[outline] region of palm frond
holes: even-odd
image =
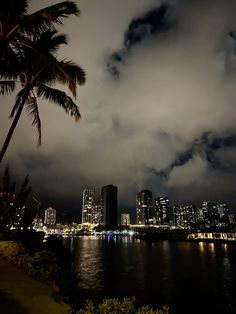
[[[65,92],[47,86],[43,84],[41,84],[36,88],[37,94],[38,96],[55,103],[56,104],[63,108],[66,112],[67,113],[74,117],[76,122],[81,118],[80,112],[79,111],[79,107],[73,102],[72,98],[68,96]]]
[[[57,58],[52,55],[40,52],[35,50],[35,57],[37,61],[37,65],[43,67],[44,69],[41,73],[41,77],[37,79],[45,80],[48,76],[49,79],[43,82],[48,83],[52,77],[52,82],[57,81],[63,85],[67,85],[72,94],[75,99],[76,97],[76,93],[77,85],[83,85],[86,80],[86,75],[84,70],[80,66],[70,61],[63,60],[58,62]]]
[[[74,61],[68,60],[64,60],[59,63],[63,66],[64,71],[65,69],[67,73],[71,75],[69,76],[77,83],[75,84],[84,85],[86,81],[86,75],[84,70],[78,65],[73,62]]]
[[[0,41],[0,78],[8,79],[12,79],[17,78],[19,71],[19,63],[18,56],[16,52],[12,46],[8,45],[1,41],[1,38]]]
[[[39,114],[38,105],[36,97],[32,96],[30,97],[29,97],[26,103],[26,109],[31,117],[32,119],[32,125],[36,127],[38,134],[38,144],[40,147],[41,143],[41,122]]]
[[[78,16],[80,12],[77,6],[74,2],[70,1],[63,1],[65,2],[58,3],[42,9],[29,15],[26,15],[22,23],[24,31],[31,33],[32,33],[32,26],[34,31],[34,32],[39,34],[49,29],[55,29],[54,24],[62,24],[62,19],[69,17],[70,15],[74,15]]]
[[[5,30],[7,25],[13,25],[14,22],[19,21],[20,18],[26,14],[28,7],[29,0],[9,0],[7,1],[1,1],[0,19],[5,26]]]
[[[0,94],[2,95],[9,94],[15,90],[16,85],[15,81],[0,81]]]
[[[32,50],[34,53],[39,54],[45,53],[48,54],[52,53],[51,54],[55,53],[62,44],[67,44],[67,39],[65,35],[63,34],[58,34],[57,31],[53,30],[47,30],[47,31],[40,35],[40,37],[37,37],[33,39]]]
[[[53,60],[53,64],[55,68],[55,73],[58,80],[61,84],[68,85],[68,87],[75,99],[76,97],[76,90],[77,84],[82,85],[85,83],[86,79],[85,71],[82,68],[71,61],[67,61],[63,60],[58,62],[57,60]]]

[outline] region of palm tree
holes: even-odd
[[[31,36],[30,38],[31,46],[21,46],[20,49],[15,48],[15,54],[17,61],[16,70],[11,80],[6,74],[4,80],[0,80],[0,94],[4,95],[14,91],[19,82],[22,89],[17,93],[15,104],[9,117],[14,118],[0,153],[0,161],[1,163],[24,107],[27,109],[32,119],[32,124],[37,127],[38,135],[38,144],[41,145],[41,124],[38,106],[38,98],[43,98],[60,106],[69,114],[75,118],[75,122],[79,120],[80,116],[79,108],[67,94],[63,91],[53,88],[55,84],[60,83],[66,85],[75,99],[76,97],[76,86],[85,84],[85,72],[77,65],[71,61],[57,59],[57,51],[62,44],[67,44],[66,37],[57,33],[55,30],[49,30],[43,33]]]
[[[21,46],[32,46],[28,35],[39,35],[45,31],[54,29],[55,24],[62,24],[62,19],[67,17],[73,14],[77,16],[79,15],[79,11],[75,3],[70,1],[65,1],[45,8],[29,15],[27,12],[30,0],[7,0],[2,2],[0,8],[0,75],[15,76],[15,68],[18,62],[15,48]]]
[[[42,60],[49,62],[51,69],[54,67],[54,71],[58,73],[54,79],[62,83],[66,81],[74,97],[77,82],[82,85],[85,80],[85,76],[83,70],[75,66],[73,69],[73,62],[57,62],[57,60],[52,58],[47,55],[43,56],[47,51],[40,50],[37,55],[35,50],[40,43],[39,39],[43,32],[50,30],[55,30],[55,24],[62,24],[62,19],[72,15],[78,16],[80,13],[75,3],[71,1],[65,1],[45,8],[31,14],[27,13],[30,0],[7,0],[2,3],[0,9],[0,79],[7,80],[1,83],[0,90],[1,94],[6,94],[12,92],[15,88],[15,81],[20,78],[20,82],[25,81],[25,77],[27,70],[26,62],[26,49],[34,50],[33,55]],[[25,86],[25,90],[18,94],[15,107],[10,116],[11,117],[16,114],[0,154],[0,163],[5,153],[22,111],[25,102],[33,102],[32,92],[34,91],[29,92],[29,85]],[[39,134],[39,144],[41,135],[40,119],[34,118],[33,123],[38,126]],[[67,71],[72,72],[77,70],[77,74],[67,73]],[[47,98],[46,94],[42,92],[42,97]],[[80,78],[76,77],[79,69]],[[36,117],[36,110],[33,115]],[[33,58],[29,61],[34,62]],[[52,42],[55,41],[55,37]]]

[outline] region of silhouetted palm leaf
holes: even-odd
[[[31,33],[32,31],[32,26],[34,30],[40,33],[41,33],[48,29],[54,29],[54,23],[58,24],[62,24],[62,19],[66,18],[71,15],[75,15],[78,16],[80,12],[75,3],[70,1],[66,1],[56,4],[55,4],[40,10],[32,14],[25,16],[22,22],[22,25],[25,31]]]
[[[79,11],[75,3],[71,1],[65,1],[42,9],[31,14],[27,14],[28,6],[30,2],[29,0],[7,0],[5,1],[1,1],[0,18],[0,76],[7,73],[6,68],[9,68],[8,72],[16,66],[17,66],[17,59],[15,55],[15,49],[19,49],[19,47],[26,46],[30,47],[31,43],[30,36],[38,36],[49,29],[51,30],[55,28],[55,24],[62,24],[62,19],[66,18],[71,15],[79,15]]]
[[[61,45],[67,43],[65,36],[57,33],[55,30],[48,30],[44,33],[39,35],[35,35],[31,37],[31,46],[23,46],[16,50],[18,61],[18,74],[17,79],[23,88],[17,93],[15,104],[9,117],[14,118],[3,147],[0,153],[0,163],[8,145],[24,106],[27,110],[32,118],[32,125],[36,126],[38,134],[38,144],[41,145],[41,124],[38,107],[38,98],[42,97],[43,99],[56,104],[65,110],[69,114],[74,117],[77,122],[80,118],[80,114],[78,106],[74,102],[65,92],[54,88],[53,86],[58,83],[66,85],[76,99],[76,91],[77,85],[83,85],[85,82],[85,73],[83,69],[72,61],[60,60],[57,59],[57,51]],[[4,80],[0,86],[0,92],[5,93],[13,91],[15,86],[10,80]]]
[[[0,94],[3,95],[8,94],[14,91],[16,86],[16,85],[15,81],[0,81]]]
[[[37,94],[38,96],[50,101],[51,102],[53,102],[61,107],[68,113],[75,118],[75,121],[78,121],[81,117],[78,106],[74,103],[72,99],[64,92],[57,89],[51,88],[45,85],[41,84],[37,87]]]

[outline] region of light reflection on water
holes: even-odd
[[[94,289],[96,290],[102,288],[101,279],[101,274],[103,270],[102,256],[102,252],[95,238],[88,237],[84,237],[82,242],[76,242],[74,247],[75,253],[78,257],[76,261],[76,269],[80,278],[82,279],[80,285],[82,289]]]
[[[235,295],[236,285],[236,246],[228,244],[177,242],[163,241],[152,243],[148,243],[144,241],[134,241],[130,238],[107,240],[94,237],[80,237],[69,244],[75,255],[75,261],[79,277],[79,289],[87,291],[86,297],[97,299],[107,297],[128,297],[135,296],[138,303],[156,306],[167,304],[174,309],[174,314],[181,313],[231,314],[236,313]]]

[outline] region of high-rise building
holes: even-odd
[[[190,205],[178,205],[173,206],[173,210],[174,214],[175,225],[177,228],[188,229],[194,229],[196,224],[196,213],[195,208],[193,205],[189,204]]]
[[[101,224],[102,220],[102,206],[99,204],[94,204],[93,210],[92,217],[93,224]]]
[[[216,226],[217,214],[218,216],[217,210],[217,206],[215,202],[208,201],[204,201],[202,202],[202,206],[203,222],[204,228],[209,228],[214,227]]]
[[[136,216],[137,224],[140,225],[147,225],[149,224],[151,219],[152,201],[152,192],[148,190],[143,190],[137,194],[136,199]]]
[[[94,191],[90,189],[87,189],[83,190],[82,210],[82,224],[91,224],[93,223],[93,219],[94,203]]]
[[[121,225],[124,226],[129,226],[130,224],[130,214],[128,213],[122,213],[121,216]]]
[[[169,201],[168,197],[159,197],[154,200],[155,216],[155,223],[158,225],[169,225],[170,221],[170,214]]]
[[[117,225],[117,207],[118,197],[117,199],[118,190],[116,186],[111,185],[107,185],[107,186],[102,187],[101,193],[102,203],[102,222],[103,226],[112,227],[118,226]]]
[[[44,221],[45,225],[52,226],[56,224],[56,210],[51,207],[50,207],[46,210],[45,211],[45,216]]]
[[[225,204],[217,204],[217,217],[216,226],[219,227],[227,227],[229,224],[229,210],[227,205]]]

